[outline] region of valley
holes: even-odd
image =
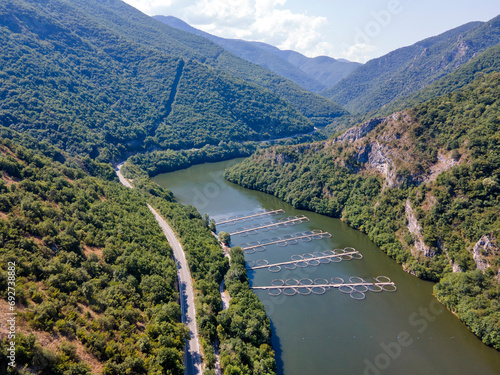
[[[496,374],[500,372],[500,54],[500,16],[466,23],[362,63],[324,56],[313,57],[265,43],[220,37],[194,28],[175,16],[150,16],[119,0],[7,0],[0,2],[0,232],[0,312],[16,319],[0,324],[0,373],[64,375],[179,374],[231,375],[368,374]]]

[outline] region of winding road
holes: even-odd
[[[203,373],[199,340],[198,335],[194,298],[194,294],[191,277],[189,269],[182,246],[172,229],[164,219],[148,203],[148,207],[155,217],[173,251],[174,258],[177,266],[177,271],[179,283],[180,301],[182,316],[182,322],[186,324],[190,332],[190,338],[186,346],[185,357],[184,361],[186,370],[185,375],[195,375]],[[133,188],[129,181],[123,177],[120,171],[124,163],[120,163],[115,170],[120,182],[125,186],[129,188]]]

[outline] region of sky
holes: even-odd
[[[304,0],[124,0],[129,4],[149,15],[161,15],[178,17],[194,27],[221,37],[264,42],[282,49],[291,49],[310,57],[323,55],[335,58],[342,58],[363,63],[369,60],[472,21],[487,21],[500,14],[500,0]]]

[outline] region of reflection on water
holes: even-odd
[[[370,375],[473,374],[496,375],[500,373],[500,353],[484,345],[454,316],[432,297],[432,283],[420,280],[404,272],[401,267],[379,250],[365,235],[348,227],[339,220],[296,209],[272,196],[243,188],[223,180],[223,171],[239,160],[200,165],[184,170],[158,176],[153,180],[172,191],[179,202],[194,205],[202,214],[207,213],[216,220],[225,217],[246,214],[253,211],[284,209],[286,215],[258,218],[250,222],[221,226],[217,229],[232,232],[239,228],[290,216],[305,215],[310,221],[265,232],[260,230],[254,235],[234,235],[231,244],[236,245],[314,230],[321,230],[332,234],[331,238],[283,246],[269,245],[265,250],[245,255],[248,262],[262,260],[273,263],[290,261],[293,255],[326,251],[351,247],[360,252],[364,259],[321,264],[316,267],[285,269],[275,273],[262,269],[248,271],[252,286],[270,285],[276,279],[330,279],[338,277],[347,280],[353,275],[367,280],[383,274],[396,283],[398,290],[394,293],[367,293],[364,300],[358,302],[334,287],[321,295],[270,296],[267,291],[255,291],[265,306],[273,327],[273,347],[277,355],[278,373],[288,375],[363,374]]]

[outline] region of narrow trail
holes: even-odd
[[[219,284],[219,292],[221,297],[222,303],[222,310],[225,310],[229,308],[231,298],[229,294],[225,289],[225,279]],[[215,370],[216,375],[222,375],[222,370],[220,360],[220,353],[219,342],[214,347],[214,352],[216,357]],[[230,248],[226,246],[219,239],[216,233],[212,232],[213,236],[216,238],[220,245],[223,250],[224,255],[231,261],[230,252]]]
[[[179,285],[180,299],[182,322],[186,324],[190,332],[190,339],[186,345],[185,358],[185,375],[195,375],[202,374],[203,370],[196,318],[193,287],[189,269],[182,246],[172,229],[164,219],[157,213],[155,209],[148,204],[148,207],[155,217],[173,251],[174,258],[177,266],[177,270]],[[129,181],[123,177],[120,171],[124,163],[120,163],[117,167],[115,171],[121,183],[128,188],[133,188]]]
[[[161,121],[166,119],[170,114],[172,110],[172,106],[176,96],[178,87],[183,71],[185,63],[184,60],[181,59],[177,68],[176,73],[170,92],[169,97],[165,106],[165,112],[163,116],[157,121],[155,126],[151,129],[150,134],[152,136],[156,135],[157,130],[161,123]]]

